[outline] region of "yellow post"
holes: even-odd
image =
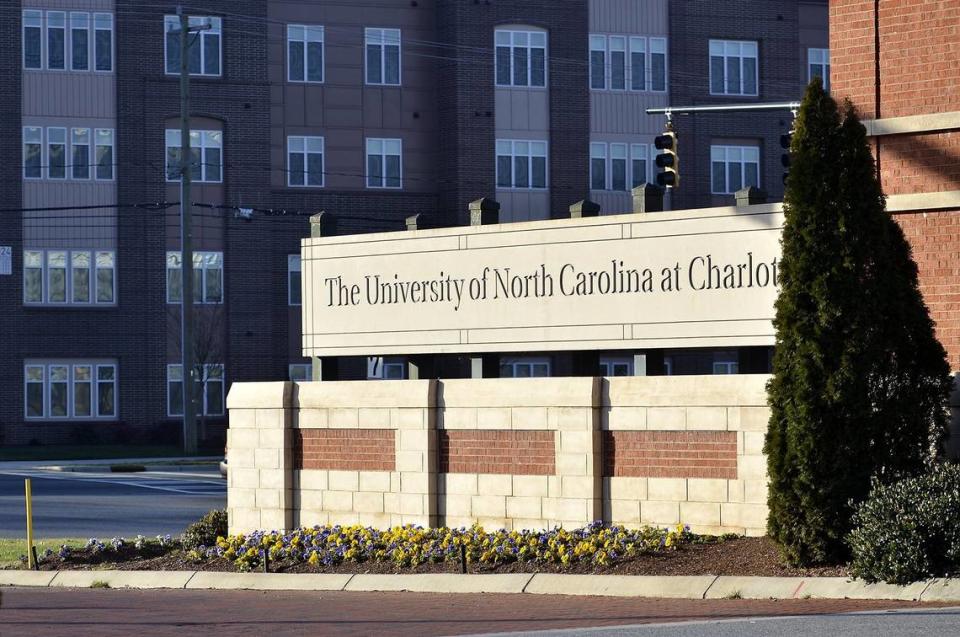
[[[32,509],[31,481],[28,477],[25,481],[25,495],[26,517],[27,545],[28,566],[32,570],[37,567],[34,561],[33,544]]]

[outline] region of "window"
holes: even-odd
[[[287,140],[288,146],[288,186],[320,187],[324,186],[324,137],[317,137],[289,136]]]
[[[220,416],[224,414],[224,366],[220,364],[195,365],[194,378],[194,384],[196,399],[197,415]],[[183,381],[182,364],[169,364],[167,368],[167,382],[168,416],[183,416]]]
[[[755,146],[711,146],[712,184],[712,194],[732,194],[744,187],[751,186],[759,187],[759,148]]]
[[[66,179],[67,129],[63,128],[47,128],[47,177],[50,179]]]
[[[66,16],[65,12],[59,11],[49,11],[46,13],[47,35],[47,68],[51,70],[66,70]]]
[[[758,47],[757,42],[749,41],[735,41],[711,40],[709,44],[710,62],[710,93],[717,95],[758,95]]]
[[[713,357],[712,370],[712,374],[738,374],[738,358],[736,352],[715,352]]]
[[[288,367],[288,380],[296,382],[308,382],[312,380],[312,364],[309,363],[305,364],[290,364]]]
[[[94,13],[95,70],[99,72],[109,72],[113,70],[113,15],[108,13]]]
[[[366,28],[365,33],[366,67],[366,83],[373,85],[400,85],[401,81],[400,53],[401,37],[401,30],[395,29]]]
[[[87,360],[70,362],[28,361],[25,365],[25,418],[30,419],[113,419],[117,417],[116,392],[116,362]]]
[[[622,376],[633,376],[633,361],[632,357],[602,357],[599,364],[601,376],[609,377]]]
[[[288,305],[295,306],[301,305],[302,301],[301,278],[301,255],[288,255]]]
[[[829,91],[830,83],[830,53],[829,49],[810,48],[808,51],[808,81],[811,81],[814,77],[818,77],[822,78],[825,91]]]
[[[653,91],[662,92],[666,90],[666,39],[616,35],[590,35],[590,60],[591,88],[595,90],[638,91]]]
[[[547,189],[547,142],[543,141],[517,140],[496,140],[497,166],[497,188],[532,189]]]
[[[520,358],[516,359],[502,359],[500,365],[500,377],[505,378],[548,377],[551,375],[551,364],[549,359],[545,358]]]
[[[592,142],[590,146],[590,190],[626,191],[648,181],[647,144],[640,144]]]
[[[72,162],[72,179],[90,179],[90,173],[91,128],[73,128],[71,134]]]
[[[324,81],[324,26],[294,25],[287,25],[288,75],[288,82],[310,82],[319,83]]]
[[[23,147],[24,179],[40,179],[42,176],[42,166],[43,129],[39,127],[24,127],[23,132]]]
[[[218,17],[189,16],[189,27],[205,27],[205,30],[188,33],[188,70],[191,75],[206,76],[221,76],[221,32],[222,20]],[[167,74],[179,74],[181,61],[180,40],[180,17],[173,15],[167,15],[164,20],[165,42],[165,68]]]
[[[406,362],[404,358],[400,357],[367,357],[367,380],[400,380],[406,378]]]
[[[110,305],[115,303],[115,253],[111,251],[81,250],[24,250],[24,303],[29,305],[58,304],[89,305],[93,304]]]
[[[200,304],[218,304],[223,302],[223,257],[222,252],[193,252],[193,302]],[[183,295],[182,276],[182,256],[180,252],[167,252],[167,303],[173,304],[182,302]]]
[[[38,10],[24,10],[22,15],[23,25],[23,65],[25,69],[43,69],[42,50],[43,28],[43,12]]]
[[[222,145],[223,135],[222,131],[202,130],[195,130],[190,132],[191,158],[190,164],[191,178],[194,182],[218,183],[222,181]],[[166,162],[167,180],[172,182],[180,181],[181,167],[181,131],[177,129],[166,129]]]
[[[495,80],[496,86],[523,86],[546,87],[546,60],[547,38],[546,32],[508,29],[496,29],[495,34],[496,61]]]
[[[70,30],[71,70],[76,71],[85,71],[89,70],[90,58],[90,13],[80,12],[71,12],[70,17],[71,32]]]
[[[402,188],[402,139],[384,139],[368,138],[366,142],[367,164],[367,188]]]
[[[101,180],[113,180],[114,171],[114,131],[111,129],[95,129],[95,145],[96,179]]]

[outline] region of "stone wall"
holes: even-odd
[[[502,379],[234,384],[228,399],[231,427],[228,433],[230,532],[283,529],[320,524],[361,524],[382,527],[404,524],[466,526],[477,522],[489,528],[574,528],[599,520],[632,526],[687,524],[697,532],[763,534],[766,522],[766,476],[762,445],[769,412],[764,388],[767,376],[729,376]]]

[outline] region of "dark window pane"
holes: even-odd
[[[113,383],[107,382],[98,382],[98,415],[102,417],[111,417],[116,415],[115,394],[115,387]]]
[[[61,179],[66,177],[66,146],[61,144],[51,144],[48,148],[48,174],[50,178],[59,178]]]
[[[521,188],[525,188],[529,187],[529,158],[525,156],[518,156],[514,158],[514,187]]]
[[[513,48],[513,85],[518,86],[528,86],[528,50],[525,48]]]
[[[540,48],[535,48],[531,50],[531,86],[545,86],[545,50]]]
[[[295,41],[288,42],[288,79],[291,81],[304,81],[304,65],[303,42]]]
[[[42,281],[43,279],[42,268],[26,268],[24,285],[25,289],[25,299],[29,302],[42,302]]]
[[[206,181],[219,182],[221,179],[221,150],[218,148],[205,148],[206,177]]]
[[[206,413],[209,415],[219,415],[223,413],[223,400],[222,396],[223,390],[223,382],[219,381],[208,381],[206,384]]]
[[[204,57],[204,73],[210,75],[219,75],[221,70],[220,67],[220,36],[216,34],[207,33],[203,35]]]
[[[381,45],[368,44],[366,57],[367,71],[367,83],[374,84],[382,84]]]
[[[294,271],[289,273],[289,295],[290,303],[296,305],[300,305],[302,301],[301,276],[301,272]]]
[[[382,187],[383,181],[382,156],[378,155],[368,155],[367,178],[367,185],[370,187]]]
[[[591,88],[596,89],[605,89],[605,55],[603,51],[591,51],[590,58]]]
[[[631,89],[638,91],[646,90],[646,57],[645,53],[637,52],[631,53]]]
[[[42,169],[41,158],[41,144],[27,144],[25,152],[25,177],[30,178],[40,178]]]
[[[96,147],[97,179],[113,179],[113,146],[99,145]]]
[[[90,175],[89,166],[89,146],[74,144],[72,156],[72,175],[74,179],[88,179]]]
[[[58,28],[48,28],[48,69],[65,69],[65,30]]]
[[[532,157],[532,187],[537,188],[547,188],[546,177],[546,159],[542,157]]]
[[[292,185],[305,185],[304,172],[304,155],[298,152],[289,154],[289,183]]]
[[[113,269],[101,268],[97,270],[97,303],[113,303],[114,278],[114,273]]]
[[[711,89],[710,87],[711,93],[718,94],[724,93],[724,58],[717,56],[711,56]]]
[[[196,267],[192,270],[193,276],[193,293],[194,303],[203,303],[204,279],[204,274],[203,270],[195,266]]]
[[[202,45],[202,35],[189,34],[187,39],[188,41],[188,71],[192,74],[200,74],[202,71]]]
[[[166,37],[166,72],[169,74],[176,74],[180,72],[180,57],[179,34],[167,32]],[[98,60],[101,53],[98,48]]]
[[[307,80],[313,82],[323,82],[323,45],[319,42],[309,42],[307,45]]]
[[[625,89],[625,76],[626,62],[625,53],[621,51],[613,51],[610,53],[611,61],[611,88],[617,90],[621,90]]]
[[[591,190],[603,190],[606,188],[605,161],[603,158],[593,158],[591,161]]]
[[[386,158],[386,187],[395,188],[401,187],[401,163],[400,156],[394,155],[388,155]]]
[[[183,382],[170,382],[168,385],[168,413],[171,415],[183,415]]]
[[[512,160],[510,156],[497,156],[497,187],[508,188],[512,186]]]
[[[611,161],[611,172],[612,190],[619,191],[624,191],[627,189],[626,160],[615,159]]]
[[[758,164],[754,163],[748,163],[744,165],[744,173],[745,186],[750,186],[759,187]]]
[[[742,165],[738,162],[734,162],[729,164],[728,165],[728,192],[734,193],[743,187],[742,176]]]
[[[203,168],[202,149],[192,146],[190,147],[190,157],[191,179],[194,181],[203,181]]]
[[[323,185],[324,176],[323,155],[320,153],[309,153],[307,171],[308,169],[307,181],[308,185],[317,186]]]
[[[510,47],[496,47],[496,84],[501,85],[510,85],[511,81]]]
[[[63,417],[67,416],[67,384],[60,382],[50,383],[50,413],[51,417]]]
[[[43,404],[43,383],[27,383],[27,413],[28,417],[44,417]]]
[[[729,94],[739,94],[742,92],[741,83],[741,68],[740,66],[741,58],[737,57],[728,57],[726,60],[726,92]]]
[[[636,187],[646,182],[647,180],[647,162],[644,160],[635,159],[632,163],[632,187]]]
[[[757,70],[756,65],[756,59],[751,57],[752,58],[743,58],[743,93],[751,95],[757,94],[757,89],[756,74]]]
[[[89,69],[89,33],[87,30],[75,29],[71,31],[72,58],[71,63],[72,70],[84,71]]]
[[[90,272],[89,268],[82,268],[74,267],[72,270],[72,291],[73,301],[80,303],[90,303]]]
[[[42,30],[38,27],[26,27],[24,30],[24,67],[30,69],[38,69],[42,68],[41,47]]]
[[[180,303],[182,300],[182,269],[178,268],[171,268],[167,270],[167,300],[171,303]]]
[[[712,184],[711,188],[713,193],[721,193],[726,192],[726,176],[725,163],[721,162],[712,162]]]
[[[181,150],[179,146],[175,147],[167,147],[167,179],[176,181],[180,179],[180,172],[181,168],[180,164]]]
[[[91,394],[91,384],[86,382],[74,384],[74,416],[79,417],[89,417],[92,415]]]
[[[222,270],[218,268],[206,269],[205,283],[206,287],[205,291],[206,303],[218,303],[222,301]]]
[[[399,46],[385,46],[385,60],[384,83],[394,85],[400,84],[400,61]]]
[[[112,31],[100,29],[95,31],[95,38],[96,50],[95,54],[97,71],[112,71]]]
[[[651,56],[651,90],[658,91],[662,91],[666,90],[666,56],[661,53],[653,53]]]

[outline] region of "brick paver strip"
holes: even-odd
[[[5,589],[0,610],[0,635],[72,637],[82,635],[151,637],[157,635],[203,635],[258,636],[316,635],[342,637],[381,635],[420,637],[525,630],[607,626],[795,614],[815,614],[918,607],[914,602],[839,600],[677,600],[515,595],[456,595],[400,593],[212,591],[76,589]]]

